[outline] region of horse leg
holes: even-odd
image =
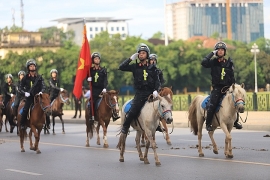
[[[103,145],[104,143],[103,147],[106,148],[108,148],[109,147],[107,139],[107,128],[108,124],[106,124],[103,120],[101,124],[101,125],[103,129]]]
[[[145,133],[143,131],[141,134],[141,147],[145,147]]]
[[[223,131],[224,132],[226,136],[225,138],[225,142],[224,153],[227,158],[233,158],[232,149],[231,141],[232,139],[230,132],[232,130],[228,130],[227,126],[225,124],[221,124],[220,126]]]
[[[198,149],[199,157],[204,157],[204,154],[202,150],[202,143],[201,145],[202,137],[202,130],[204,121],[203,118],[200,118],[198,122]],[[201,115],[199,114],[197,114],[198,119]]]
[[[53,128],[53,135],[56,135],[55,132],[54,128],[55,124],[55,118],[56,117],[52,116],[52,120]]]
[[[25,152],[24,145],[23,147],[24,141],[24,135],[25,137],[24,133],[26,133],[26,130],[20,130],[22,129],[19,130],[20,134],[20,140],[21,152]]]
[[[99,133],[100,125],[101,125],[98,121],[98,124],[96,128],[97,138],[97,145],[100,145],[100,138]]]
[[[149,136],[148,137],[150,142],[152,146],[152,148],[154,152],[155,162],[156,166],[162,165],[161,164],[157,154],[156,149],[157,148],[156,145],[155,138],[154,140],[156,129],[155,129],[150,133],[151,132],[147,132]]]
[[[34,133],[35,135],[35,149],[37,154],[40,154],[41,152],[39,149],[38,144],[39,146],[40,135],[42,128],[43,127],[38,127],[37,132],[38,133],[35,133],[36,131]]]
[[[166,141],[168,145],[172,145],[168,132],[168,128],[164,119],[162,119],[162,121],[161,121],[163,126],[165,130],[165,135]]]
[[[148,154],[148,150],[150,146],[150,144],[149,137],[146,141],[145,149],[144,158],[144,164],[150,164],[147,156]]]
[[[121,149],[120,150],[120,156],[119,160],[120,162],[124,162],[124,157],[125,147],[126,139],[127,135],[122,133],[121,132],[119,139],[119,143],[118,141],[117,148]]]
[[[208,133],[212,143],[213,149],[214,154],[218,154],[218,149],[215,141],[213,137],[214,131],[209,131]]]
[[[90,127],[89,122],[86,122],[86,136],[87,134],[86,141],[86,147],[90,147],[89,140],[90,139],[89,134],[90,130],[89,127],[90,129],[89,125]],[[88,121],[87,119],[86,121]]]
[[[59,116],[59,117],[61,121],[62,125],[62,134],[65,134],[64,126],[64,122],[62,118],[62,115]]]
[[[30,127],[29,135],[30,149],[30,150],[34,150],[35,152],[35,149],[33,145],[32,138],[32,134],[33,132],[31,128]]]
[[[5,116],[5,128],[6,132],[9,132],[7,127],[7,123],[8,119],[6,114]]]
[[[141,149],[140,142],[140,138],[143,133],[141,131],[137,131],[135,140],[136,144],[136,147],[139,155],[140,161],[144,161],[143,155]]]

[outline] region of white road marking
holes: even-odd
[[[13,169],[5,169],[5,170],[14,172],[26,174],[35,176],[39,176],[43,174],[41,174],[30,172],[24,171]]]
[[[234,163],[246,164],[259,165],[266,166],[270,166],[270,164],[269,163],[265,163],[246,161],[242,161],[230,159],[223,159],[209,158],[194,156],[188,156],[180,155],[168,154],[158,153],[159,156],[173,157],[184,158],[194,159],[205,160],[216,161]],[[115,151],[119,152],[119,149],[102,148],[98,147],[88,147],[75,145],[61,144],[52,143],[40,142],[40,144],[44,144],[48,145],[66,147],[78,148],[87,149],[91,149],[109,151]],[[135,153],[137,154],[139,152],[130,150],[125,150],[126,153]],[[19,144],[19,141],[15,140],[3,139],[7,142],[18,142]],[[149,154],[154,154],[149,152]]]

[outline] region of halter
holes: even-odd
[[[232,96],[232,101],[233,99],[234,105],[235,107],[240,104],[241,104],[245,105],[245,101],[244,100],[240,98],[235,101],[235,97],[233,93],[234,92],[231,92]]]
[[[118,102],[113,103],[115,104],[112,103],[110,97],[109,99],[109,103],[108,105],[107,101],[105,96],[105,102],[106,104],[109,108],[114,109],[114,108]],[[106,94],[107,94],[107,93],[106,92]]]
[[[171,110],[166,110],[162,112],[161,105],[160,104],[160,100],[159,102],[158,111],[161,118],[164,118],[165,114],[169,113],[170,112],[172,114]]]
[[[65,103],[70,99],[68,98],[64,99],[61,93],[60,94],[60,98],[63,103]]]

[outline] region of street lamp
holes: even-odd
[[[256,59],[256,54],[260,52],[257,45],[256,44],[255,42],[252,46],[251,52],[254,53],[254,57],[255,71],[255,93],[259,92],[258,91],[257,82],[257,74]]]

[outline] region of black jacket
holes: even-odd
[[[105,88],[107,88],[108,85],[107,74],[106,68],[104,68],[100,67],[96,69],[95,67],[91,67],[90,70],[91,75],[92,79],[92,85],[93,91],[96,90],[101,90]]]
[[[48,81],[49,85],[49,91],[50,95],[58,95],[60,90],[60,84],[58,79],[55,79],[55,80],[52,78]]]
[[[134,86],[136,90],[143,90],[152,91],[159,90],[161,85],[160,86],[160,81],[158,75],[159,75],[158,72],[157,68],[155,66],[146,64],[146,65],[140,64],[142,63],[128,64],[132,61],[129,59],[126,60],[120,64],[119,69],[119,70],[124,71],[128,71],[133,73],[134,82]]]
[[[211,57],[215,54],[212,52],[204,58],[201,64],[202,64],[203,67],[207,68],[211,68],[212,84],[213,86],[222,85],[226,86],[230,86],[234,83],[235,83],[234,71],[234,67],[233,62],[231,58],[225,59],[224,60],[226,61],[219,62],[218,58],[217,57],[213,58]]]
[[[25,92],[29,92],[31,90],[30,94],[33,96],[34,96],[38,93],[41,92],[45,92],[46,88],[45,83],[44,85],[44,81],[42,77],[43,76],[37,75],[33,76],[33,77],[29,74],[27,74],[21,81],[19,88],[19,91],[23,93],[24,94]],[[35,82],[38,77],[39,79],[37,83],[36,86],[34,86]]]
[[[5,98],[11,98],[11,94],[14,94],[15,96],[16,92],[16,88],[14,84],[10,84],[10,85],[7,83],[5,83],[3,87],[3,94]]]

